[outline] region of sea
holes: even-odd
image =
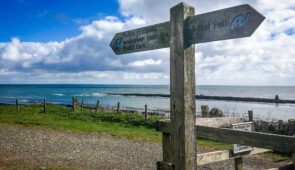
[[[167,112],[170,108],[170,99],[166,97],[154,97],[132,96],[124,96],[119,94],[127,93],[150,94],[169,94],[170,90],[169,85],[111,85],[75,84],[24,85],[0,85],[0,103],[15,104],[16,97],[19,99],[21,104],[26,104],[41,103],[45,98],[49,103],[58,104],[71,104],[73,96],[78,98],[81,101],[83,97],[85,104],[96,104],[97,100],[100,100],[100,105],[107,108],[115,108],[119,101],[122,109],[134,109],[138,111],[144,111],[144,105],[148,105],[148,112]],[[295,104],[256,103],[256,102],[227,101],[215,100],[198,100],[196,102],[196,109],[197,115],[201,115],[201,105],[208,105],[210,109],[214,108],[218,108],[222,110],[226,116],[239,116],[247,118],[248,114],[248,110],[253,110],[254,114],[254,119],[272,121],[281,120],[286,121],[289,119],[295,119]],[[208,85],[198,85],[196,88],[196,94],[208,96],[225,96],[242,97],[265,98],[275,99],[275,95],[279,95],[279,99],[290,100],[295,100],[295,86],[230,86]],[[114,95],[109,93],[117,93]]]

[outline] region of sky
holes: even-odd
[[[169,48],[121,55],[115,55],[109,46],[111,40],[116,33],[159,23],[169,21],[170,8],[182,2],[178,0],[111,0],[105,1],[85,0],[0,0],[0,84],[169,84]],[[295,86],[295,0],[210,0],[206,1],[200,0],[182,0],[186,3],[194,7],[197,15],[204,13],[243,4],[249,4],[266,17],[264,21],[258,28],[251,37],[197,44],[196,43],[195,60],[196,85],[274,85]]]

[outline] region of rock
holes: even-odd
[[[285,130],[284,132],[285,126],[285,125],[283,121],[281,120],[279,120],[277,124],[277,128],[278,126],[277,131],[279,134],[285,135]]]
[[[269,132],[269,127],[268,122],[264,121],[261,121],[261,131],[267,133]]]
[[[210,110],[209,116],[212,117],[224,117],[223,111],[222,110],[217,108],[214,108]]]
[[[275,97],[275,103],[279,103],[279,96],[277,94]]]

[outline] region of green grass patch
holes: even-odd
[[[35,104],[31,105],[20,105],[20,111],[17,111],[15,106],[0,106],[0,122],[10,124],[19,124],[28,127],[49,128],[55,130],[64,131],[87,132],[94,132],[105,135],[149,141],[154,142],[161,142],[162,138],[161,133],[155,130],[156,120],[161,118],[156,116],[152,116],[146,121],[144,117],[137,113],[127,113],[101,110],[97,113],[96,113],[89,109],[83,109],[83,113],[80,107],[78,107],[76,112],[74,112],[69,108],[62,107],[57,105],[47,105],[47,112],[43,114],[43,105],[39,104]],[[219,142],[216,142],[204,139],[199,139],[196,144],[200,147],[205,147],[213,149],[230,149],[232,145]]]
[[[138,123],[142,118],[139,119],[139,116],[144,117],[140,115],[135,113],[131,114],[125,114],[121,112],[118,115],[114,112],[102,112],[93,114],[91,110],[85,109],[81,113],[81,110],[74,113],[71,109],[62,107],[57,105],[47,105],[47,112],[43,114],[43,106],[39,104],[35,104],[31,105],[24,105],[20,106],[20,111],[17,111],[15,106],[0,106],[0,122],[8,124],[17,124],[29,127],[47,128],[55,130],[64,131],[87,132],[95,132],[101,134],[112,136],[116,136],[125,138],[129,138],[154,142],[161,142],[161,134],[154,129],[152,123],[156,118],[153,117],[149,120],[144,123]]]
[[[266,153],[262,154],[262,156],[270,159],[273,160],[281,162],[287,162],[285,163],[292,162],[292,153],[286,153],[278,152],[274,152],[272,153]]]
[[[137,113],[127,113],[101,110],[97,113],[89,109],[83,109],[83,113],[80,107],[78,107],[76,112],[74,112],[69,108],[62,107],[58,105],[52,105],[48,104],[46,113],[43,112],[43,105],[39,104],[34,104],[30,105],[21,105],[19,111],[16,110],[16,106],[12,105],[8,106],[0,106],[0,123],[10,124],[14,125],[16,124],[28,127],[52,129],[60,131],[83,132],[92,132],[110,136],[114,136],[122,138],[127,138],[161,143],[162,137],[161,133],[155,130],[156,120],[161,118],[153,116],[146,121],[144,117]],[[207,148],[221,150],[227,150],[232,148],[231,144],[224,143],[203,139],[197,139],[197,146]],[[291,155],[283,153],[269,153],[261,155],[274,160],[287,162],[291,162]]]

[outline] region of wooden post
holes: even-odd
[[[174,165],[176,170],[194,170],[196,167],[196,136],[195,123],[196,119],[195,94],[195,44],[189,44],[186,38],[190,35],[186,35],[185,30],[185,19],[189,16],[193,16],[195,13],[194,8],[184,3],[181,3],[170,9],[170,34],[171,38],[170,51],[170,96],[171,94],[170,102],[171,124],[172,128],[170,129],[171,133],[171,161]]]
[[[163,131],[162,136],[162,140],[163,156],[163,161],[167,162],[171,162],[171,141],[170,137],[171,137],[169,133],[164,133]]]
[[[295,153],[292,153],[292,159],[293,165],[293,169],[295,169]]]
[[[81,107],[81,111],[83,112],[84,99],[85,98],[82,98]]]
[[[44,105],[44,113],[46,113],[46,99],[45,98],[43,103]]]
[[[79,102],[78,98],[75,98],[75,105],[76,107],[79,106]]]
[[[16,108],[18,112],[19,110],[19,101],[17,97],[16,102]]]
[[[209,117],[209,106],[207,105],[201,105],[202,115],[202,117]]]
[[[100,101],[98,100],[97,99],[96,110],[96,114],[98,111]]]
[[[145,120],[147,120],[148,119],[147,106],[146,104],[145,106]]]
[[[249,121],[253,122],[251,121],[253,121],[253,112],[254,111],[250,110],[248,112]]]
[[[235,170],[242,170],[243,168],[242,161],[242,157],[238,157],[234,159],[235,161]]]
[[[75,105],[76,101],[75,97],[72,97],[72,108],[73,112],[75,112],[75,108],[76,104]]]
[[[118,102],[117,105],[117,115],[119,113],[120,107],[120,102]]]

